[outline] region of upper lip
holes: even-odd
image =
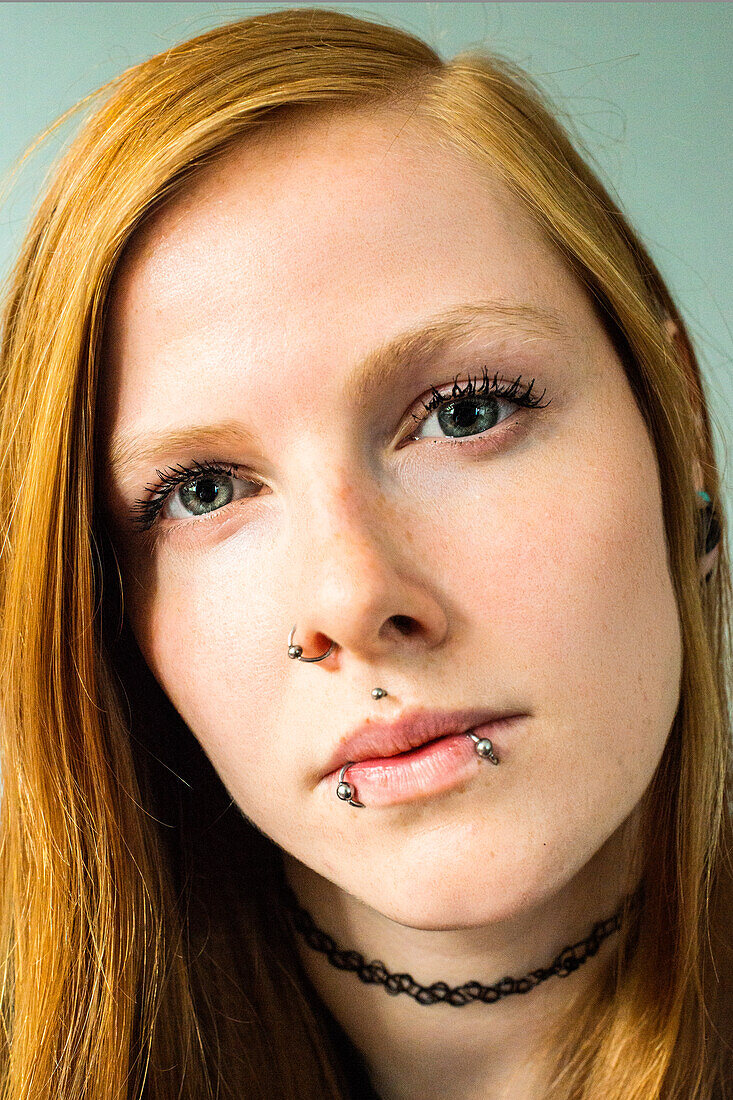
[[[394,721],[368,720],[342,739],[336,748],[326,766],[325,777],[347,763],[392,756],[409,750],[446,735],[466,733],[476,727],[498,719],[513,716],[519,713],[516,709],[483,707],[449,711],[439,710],[417,709],[406,712]]]

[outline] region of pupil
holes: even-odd
[[[457,406],[456,419],[460,427],[469,427],[472,423],[479,415],[478,406],[474,403],[463,402]]]
[[[218,491],[211,478],[206,478],[196,483],[196,488],[198,491],[202,503],[207,504],[213,503],[216,497]],[[201,486],[205,487],[202,489],[198,488]]]

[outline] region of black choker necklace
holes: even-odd
[[[362,983],[382,983],[391,995],[406,993],[421,1004],[429,1005],[442,1001],[459,1007],[477,999],[488,1004],[515,993],[526,993],[541,982],[554,975],[565,977],[576,970],[597,952],[602,942],[620,927],[624,906],[624,902],[612,917],[596,923],[587,938],[562,950],[548,967],[538,969],[519,979],[505,977],[494,986],[484,986],[474,980],[451,989],[445,982],[436,982],[428,987],[421,986],[408,974],[389,973],[379,959],[368,964],[359,952],[341,950],[330,936],[318,928],[307,910],[301,906],[289,883],[282,881],[283,905],[297,931],[301,933],[312,948],[326,954],[330,963],[337,968],[356,972]],[[641,902],[644,889],[641,885],[627,900],[630,909],[635,911]]]

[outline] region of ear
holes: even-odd
[[[699,454],[701,452],[704,438],[703,420],[701,415],[696,381],[685,342],[681,336],[677,324],[670,318],[665,318],[664,327],[674,355],[684,366],[696,415]],[[706,501],[696,493],[705,490],[704,477],[699,457],[695,456],[693,460],[693,480],[697,504],[700,514],[700,522],[702,522],[702,511],[706,505]],[[699,560],[699,577],[703,577],[711,571],[717,560],[719,552],[719,544]]]
[[[677,325],[672,319],[667,317],[664,321],[664,327],[667,337],[669,349],[673,357],[681,366],[696,417],[697,447],[698,454],[702,454],[704,450],[705,432],[701,406],[702,396],[700,392],[700,383],[695,369],[691,361],[688,347],[686,341],[681,334]],[[695,488],[704,489],[701,470],[697,470]]]

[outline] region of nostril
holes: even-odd
[[[396,628],[404,635],[409,635],[415,632],[416,628],[416,625],[414,620],[407,616],[395,615],[392,620]]]

